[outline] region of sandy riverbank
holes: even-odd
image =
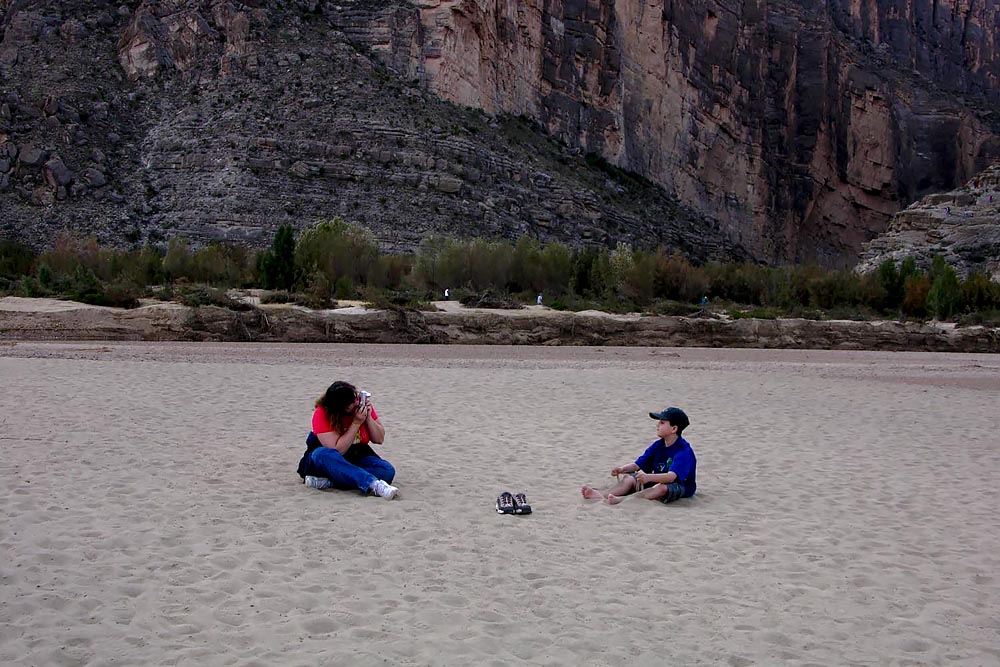
[[[0,343],[0,552],[0,662],[14,665],[617,664],[662,665],[985,665],[1000,662],[1000,533],[995,485],[1000,473],[996,412],[1000,390],[1000,358],[994,355],[642,348],[562,348],[478,346],[41,343]],[[399,468],[400,501],[305,489],[294,472],[316,393],[341,376],[372,390],[389,435],[382,453]],[[605,481],[609,467],[632,460],[655,437],[648,410],[680,404],[693,419],[687,435],[699,457],[699,495],[671,506],[632,500],[616,507],[582,501],[579,484]],[[525,491],[536,510],[530,517],[500,517],[491,507],[498,491]]]

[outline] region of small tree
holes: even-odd
[[[271,248],[260,256],[259,265],[262,285],[266,289],[277,289],[290,290],[295,283],[295,260],[296,242],[293,228],[289,225],[280,225],[272,242]]]
[[[882,286],[886,294],[884,303],[885,309],[895,309],[899,307],[903,298],[903,284],[904,278],[897,269],[896,265],[893,259],[889,258],[882,262],[878,267],[876,273],[877,282]]]
[[[930,274],[931,284],[928,294],[927,303],[929,311],[939,320],[948,320],[958,311],[961,300],[961,291],[956,272],[941,256],[935,256],[933,260]]]

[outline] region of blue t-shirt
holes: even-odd
[[[681,437],[676,440],[673,445],[667,447],[663,439],[655,440],[635,462],[645,473],[656,474],[674,472],[677,476],[676,482],[681,484],[686,488],[683,497],[693,496],[696,490],[696,458],[690,444]]]

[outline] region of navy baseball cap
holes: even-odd
[[[660,412],[650,412],[649,415],[652,419],[661,420],[665,420],[682,430],[687,427],[690,423],[689,419],[684,411],[679,408],[673,407],[669,407]]]

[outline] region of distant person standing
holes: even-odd
[[[542,293],[539,293],[536,300],[537,305],[542,305],[543,299]]]
[[[446,288],[444,292],[444,295],[446,299],[450,299],[450,289],[448,288]]]

